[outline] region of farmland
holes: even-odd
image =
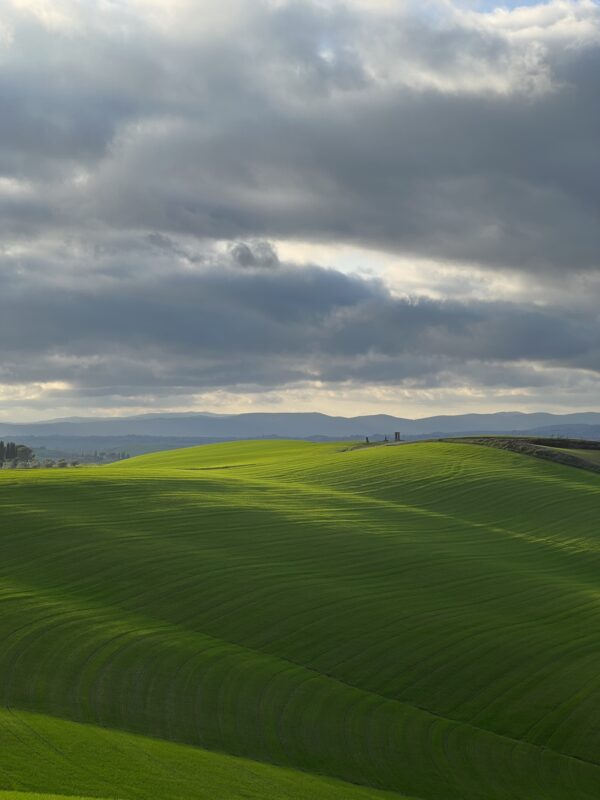
[[[565,449],[564,452],[580,458],[582,457],[589,461],[593,464],[600,465],[600,450],[588,450],[584,451],[578,450]]]
[[[246,442],[214,445],[145,456],[103,467],[0,473],[0,791],[0,800],[21,800],[41,794],[107,798],[332,798],[420,798],[424,800],[574,800],[600,797],[600,645],[600,475],[496,448],[441,442],[366,448],[296,442]]]

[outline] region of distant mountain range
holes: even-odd
[[[503,412],[491,414],[472,414],[436,416],[419,419],[412,419],[383,415],[360,416],[348,418],[316,413],[250,413],[227,415],[204,413],[163,413],[114,418],[94,418],[76,417],[31,423],[0,422],[0,438],[12,438],[27,443],[27,439],[86,437],[131,437],[185,439],[187,444],[206,439],[218,440],[258,438],[336,439],[392,436],[397,430],[403,438],[419,438],[461,434],[512,433],[565,436],[583,438],[600,439],[600,412],[584,412],[567,414]]]

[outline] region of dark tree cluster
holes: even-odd
[[[31,448],[24,445],[13,442],[5,442],[0,439],[0,468],[6,463],[13,465],[31,462],[35,457]]]

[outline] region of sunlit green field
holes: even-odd
[[[263,442],[217,445],[137,458],[110,467],[0,472],[0,789],[23,793],[0,795],[0,800],[26,800],[36,794],[110,798],[273,798],[330,800],[405,797],[427,800],[598,800],[600,786],[600,475],[475,444],[428,443],[348,450],[344,445]]]

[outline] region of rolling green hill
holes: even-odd
[[[567,448],[563,451],[572,455],[589,461],[593,464],[600,465],[600,450],[581,450],[567,449]]]
[[[0,789],[107,798],[340,798],[413,797],[427,800],[575,800],[600,797],[600,475],[496,449],[441,442],[359,449],[297,442],[243,442],[144,456],[107,467],[0,473]]]
[[[89,797],[114,798],[170,798],[184,800],[188,798],[236,800],[262,800],[266,797],[300,800],[309,797],[319,800],[385,800],[396,795],[279,767],[141,736],[10,709],[0,712],[0,743],[3,781],[14,786],[61,792],[61,797],[84,790]],[[22,792],[4,792],[0,790],[0,800],[51,800],[59,795]]]

